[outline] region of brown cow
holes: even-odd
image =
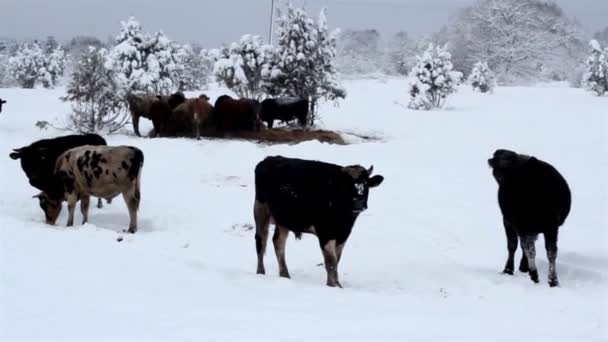
[[[141,136],[139,129],[139,122],[140,116],[151,120],[151,109],[152,105],[160,99],[158,96],[144,96],[129,94],[127,97],[127,101],[132,120],[134,131],[137,136]]]
[[[215,101],[213,120],[217,130],[221,134],[242,131],[257,131],[260,129],[259,110],[259,102],[251,99],[234,99],[227,95],[222,95]]]
[[[204,94],[196,98],[191,98],[180,104],[173,110],[170,117],[167,122],[167,133],[174,133],[175,135],[192,133],[198,139],[200,139],[200,133],[210,121],[210,117],[213,111],[213,106],[208,102],[208,98]]]
[[[171,129],[169,122],[171,118],[173,109],[174,109],[186,100],[184,93],[178,92],[169,96],[157,96],[157,100],[153,102],[150,107],[149,116],[153,123],[154,131],[153,136],[165,136],[170,135]]]

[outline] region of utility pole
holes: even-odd
[[[274,8],[275,0],[271,0],[271,5],[270,20],[269,37],[268,41],[270,45],[272,45],[273,31],[274,19]]]

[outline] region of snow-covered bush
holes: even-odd
[[[284,15],[279,15],[276,32],[277,38],[276,58],[263,71],[266,92],[272,95],[296,96],[308,99],[311,106],[310,110],[311,116],[309,123],[314,124],[316,113],[316,104],[320,99],[329,100],[335,100],[346,96],[345,90],[339,86],[335,64],[336,50],[336,39],[339,31],[329,32],[325,8],[321,11],[317,22],[308,17],[303,9],[294,8],[290,3]]]
[[[22,88],[33,88],[37,83],[41,83],[48,88],[55,86],[59,78],[63,75],[66,58],[63,49],[59,45],[47,55],[38,44],[36,42],[29,44],[23,44],[19,46],[14,56],[9,59],[9,67],[11,75]]]
[[[98,50],[91,47],[89,51],[83,54],[72,75],[71,80],[67,88],[67,96],[60,98],[64,101],[71,102],[72,113],[69,117],[68,128],[81,133],[100,132],[112,133],[118,131],[127,124],[129,116],[124,104],[124,94],[112,71],[105,66],[107,51],[103,49]]]
[[[11,75],[21,88],[33,88],[38,80],[39,81],[41,73],[40,71],[45,69],[45,57],[43,51],[37,43],[32,43],[30,44],[24,44],[20,45],[15,55],[9,59],[9,67]]]
[[[585,89],[596,94],[596,95],[601,96],[608,92],[608,48],[602,49],[600,45],[595,39],[590,42],[591,49],[591,53],[586,62],[586,72],[584,73],[582,83]]]
[[[496,84],[496,81],[493,73],[488,66],[486,62],[477,62],[473,67],[468,79],[468,83],[472,86],[474,91],[478,91],[484,93],[488,92],[492,92]]]
[[[227,87],[240,97],[259,99],[263,96],[264,92],[262,86],[262,71],[274,58],[274,49],[269,45],[265,45],[261,37],[247,34],[241,37],[239,42],[232,43],[229,47],[225,47],[216,52],[216,61],[214,65],[213,72],[217,81]]]
[[[210,72],[210,68],[204,56],[199,53],[196,53],[190,45],[183,45],[178,51],[177,56],[179,63],[182,67],[178,69],[176,81],[178,86],[178,91],[192,91],[204,89],[206,88],[208,81]]]
[[[167,94],[177,90],[177,84],[176,80],[181,67],[178,60],[177,46],[172,42],[161,32],[151,36],[143,32],[140,24],[134,17],[130,17],[126,22],[121,22],[121,31],[116,38],[116,46],[111,49],[106,66],[114,71],[125,89],[131,92],[138,92],[150,94]]]
[[[447,97],[451,94],[457,92],[457,86],[462,82],[462,73],[452,70],[453,66],[451,60],[451,56],[446,47],[434,46],[431,43],[423,55],[418,57],[418,62],[409,75],[412,79],[410,83],[410,88],[409,92],[411,97],[408,106],[411,109],[418,109],[428,110],[435,108],[441,108],[444,104]]]

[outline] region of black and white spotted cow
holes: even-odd
[[[137,212],[140,201],[140,176],[143,165],[144,157],[142,151],[134,147],[128,146],[97,146],[87,145],[68,150],[57,158],[53,179],[48,191],[44,191],[37,195],[41,207],[45,213],[47,224],[55,224],[61,210],[62,201],[67,201],[69,213],[67,225],[72,227],[74,219],[74,210],[77,201],[81,200],[81,209],[83,217],[83,224],[88,221],[88,208],[91,195],[109,200],[122,194],[128,208],[130,219],[128,231],[134,234],[137,230]]]
[[[277,225],[273,237],[273,243],[279,266],[280,277],[290,278],[285,259],[285,242],[290,231],[295,233],[298,239],[302,233],[310,233],[317,236],[322,250],[327,276],[327,285],[333,287],[341,287],[337,269],[344,246],[359,214],[367,209],[369,189],[380,185],[384,178],[379,175],[371,177],[373,167],[366,169],[359,165],[343,166],[321,162],[275,156],[263,160],[255,167],[255,192],[254,214],[256,225],[255,237],[258,262],[257,267],[257,274],[265,274],[263,259],[266,247],[270,223]]]

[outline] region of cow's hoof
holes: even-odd
[[[328,281],[327,286],[332,287],[337,287],[342,288],[342,285],[337,281],[335,282],[329,282]]]
[[[256,274],[265,275],[265,269],[262,267],[258,267],[256,271]]]
[[[126,231],[131,234],[132,234],[136,233],[137,229],[138,228],[132,227],[131,227]]]
[[[509,269],[505,268],[502,273],[504,274],[513,275],[514,273],[513,269]]]
[[[539,283],[539,281],[538,272],[535,270],[531,270],[529,271],[530,279],[535,283]]]
[[[553,279],[549,279],[549,283],[548,281],[550,287],[555,287],[559,286],[559,283],[557,279],[555,278]]]
[[[288,272],[280,272],[280,277],[286,278],[290,279],[290,276]]]

